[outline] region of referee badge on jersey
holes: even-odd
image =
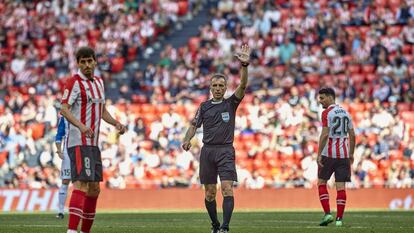
[[[229,123],[230,117],[229,112],[225,112],[221,113],[221,114],[223,121],[227,123],[228,121]]]

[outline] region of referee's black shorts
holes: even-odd
[[[97,146],[75,146],[67,149],[68,153],[71,163],[71,178],[73,182],[76,181],[99,182],[103,180],[103,176],[101,156],[101,152]]]
[[[201,148],[200,163],[200,170],[199,175],[201,184],[217,184],[217,176],[219,176],[221,181],[228,180],[237,181],[237,176],[235,164],[235,149],[231,144],[227,145],[205,145]]]

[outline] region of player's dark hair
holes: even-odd
[[[93,58],[96,62],[96,57],[95,52],[92,48],[85,46],[79,48],[76,53],[76,59],[78,63],[80,59],[83,58],[93,57]]]
[[[211,80],[212,81],[214,79],[223,79],[227,84],[227,78],[224,74],[218,73],[216,73],[212,75]]]
[[[335,98],[335,92],[333,88],[327,87],[323,87],[325,88],[321,88],[318,93],[321,94],[327,95],[328,96],[332,96],[334,100]]]

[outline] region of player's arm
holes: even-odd
[[[63,137],[65,134],[65,127],[64,118],[62,117],[60,117],[58,126],[57,133],[55,139],[55,144],[57,149],[57,153],[59,157],[59,158],[63,159],[63,157],[61,145]]]
[[[349,135],[350,147],[349,156],[351,164],[352,165],[354,161],[354,157],[355,141],[355,132],[353,128],[351,128],[348,133]]]
[[[70,110],[70,105],[66,103],[63,103],[61,109],[60,113],[61,113],[63,117],[64,117],[73,125],[80,129],[80,130],[86,137],[90,137],[91,138],[94,136],[93,133],[92,129],[88,128],[73,115]]]
[[[61,103],[61,110],[60,112],[63,117],[69,122],[80,130],[83,135],[84,133],[86,137],[92,138],[94,135],[93,136],[93,131],[89,128],[87,127],[81,122],[71,113],[70,109],[72,105],[76,102],[80,95],[80,90],[79,85],[76,79],[77,78],[72,78],[70,79],[69,79],[65,86],[65,87]]]
[[[120,134],[122,134],[126,132],[126,127],[123,125],[118,121],[112,117],[112,116],[107,110],[106,106],[104,106],[102,115],[102,119],[106,122],[114,126],[118,130]]]
[[[248,72],[248,67],[250,60],[250,48],[246,44],[241,46],[241,52],[235,54],[235,57],[240,61],[241,65],[240,73],[241,77],[240,83],[235,92],[235,96],[239,99],[241,99],[244,97],[246,88],[247,88]]]
[[[317,162],[320,167],[323,167],[322,160],[322,155],[323,149],[324,149],[327,142],[329,136],[330,128],[329,129],[330,123],[328,117],[328,115],[329,111],[325,110],[322,113],[321,119],[322,121],[322,131],[319,140],[318,149]]]
[[[329,135],[329,127],[323,127],[322,130],[322,132],[320,136],[318,148],[318,155],[317,159],[319,166],[323,167],[322,160],[322,152],[327,142]]]

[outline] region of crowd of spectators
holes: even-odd
[[[104,123],[100,135],[105,182],[109,188],[142,188],[199,187],[198,164],[202,132],[198,131],[191,150],[187,153],[180,148],[180,142],[191,119],[200,103],[208,98],[209,73],[222,72],[228,76],[228,95],[233,92],[238,83],[238,64],[233,58],[233,52],[243,43],[248,43],[253,50],[252,61],[249,67],[249,89],[237,113],[235,139],[236,157],[239,179],[238,186],[251,189],[270,188],[315,187],[317,176],[316,156],[319,136],[321,107],[317,104],[317,90],[320,86],[333,85],[338,95],[337,102],[347,108],[353,117],[357,138],[351,187],[386,187],[401,188],[414,187],[414,75],[414,1],[396,0],[359,1],[291,0],[261,1],[243,1],[223,0],[212,10],[210,23],[202,26],[198,37],[190,38],[187,46],[176,48],[166,45],[157,64],[151,64],[141,70],[134,71],[131,77],[121,77],[108,60],[112,58],[111,48],[123,48],[112,44],[114,40],[100,43],[104,38],[104,31],[113,29],[123,33],[121,20],[109,20],[100,27],[102,33],[97,41],[87,37],[84,42],[92,45],[103,53],[98,54],[99,69],[113,98],[107,102],[110,112],[128,126],[128,132],[120,137]],[[68,59],[64,64],[75,64],[68,48],[75,49],[84,33],[80,33],[74,40],[56,50],[48,51],[45,61],[31,56],[31,52],[36,50],[35,39],[27,37],[28,47],[21,46],[22,54],[17,44],[6,49],[15,48],[1,57],[10,60],[2,68],[2,96],[0,107],[0,178],[0,187],[54,187],[58,185],[60,160],[54,152],[53,142],[58,112],[53,104],[60,99],[59,89],[72,66],[59,71],[59,62],[46,62]],[[0,7],[0,12],[20,12],[19,3],[14,3],[15,7]],[[79,17],[87,22],[89,17],[80,12],[66,13],[72,17]],[[36,79],[32,79],[30,64],[34,63],[39,71]],[[28,24],[26,33],[16,31],[15,35],[31,35],[30,30],[37,31]],[[76,34],[79,25],[66,29],[68,35]],[[127,11],[116,11],[127,19],[131,16]],[[13,67],[21,67],[20,72],[14,73]],[[132,36],[128,36],[128,40],[119,40],[130,44]],[[38,3],[33,9],[42,13]],[[61,58],[53,61],[52,53]],[[124,84],[114,85],[120,78]],[[50,33],[48,41],[56,34]],[[31,15],[26,12],[24,20]],[[48,20],[43,23],[48,29]],[[20,22],[13,22],[13,27]]]

